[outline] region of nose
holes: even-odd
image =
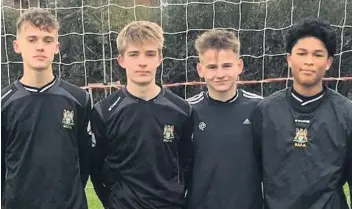
[[[39,51],[44,51],[44,44],[46,44],[42,41],[38,41],[36,45],[36,50]]]
[[[139,64],[139,67],[142,68],[146,68],[148,66],[145,64]]]
[[[313,66],[313,56],[311,55],[307,55],[307,56],[305,60],[305,65],[311,66],[312,64]]]
[[[225,73],[223,69],[221,67],[217,69],[216,72],[216,76],[217,78],[221,78],[225,77]]]
[[[140,68],[146,68],[147,66],[147,58],[144,56],[140,56],[138,60],[138,64]]]

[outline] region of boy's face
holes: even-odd
[[[21,54],[24,64],[35,70],[44,70],[48,68],[52,63],[54,57],[59,51],[58,33],[56,29],[53,29],[49,32],[40,29],[25,21],[21,27],[21,28],[17,38],[14,42],[14,48],[15,52]]]
[[[200,62],[197,66],[197,70],[200,77],[204,78],[204,79],[207,84],[208,88],[209,88],[217,92],[225,92],[231,90],[235,85],[238,78],[242,71],[243,67],[243,60],[239,59],[238,55],[231,50],[223,50],[207,49],[204,53],[200,55]]]
[[[320,84],[326,72],[330,67],[332,63],[332,58],[328,57],[328,53],[324,43],[320,40],[314,37],[304,37],[306,38],[299,39],[292,49],[291,53],[287,58],[288,63],[291,67],[291,71],[295,82],[300,85],[307,87],[312,87]]]
[[[156,44],[151,42],[147,42],[142,45],[132,44],[127,44],[126,49],[123,55],[118,57],[118,61],[121,67],[125,68],[128,82],[132,82],[138,85],[147,85],[151,83],[155,83],[155,79],[157,67],[161,64],[162,58],[158,51],[158,48]]]

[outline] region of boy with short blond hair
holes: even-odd
[[[187,100],[193,109],[193,135],[194,151],[192,175],[187,194],[187,209],[231,209],[235,208],[252,209],[258,209],[262,208],[260,169],[257,159],[258,151],[254,149],[254,142],[251,132],[251,115],[254,108],[262,98],[256,95],[237,88],[237,81],[243,69],[243,62],[240,57],[240,42],[233,32],[214,29],[204,33],[196,40],[195,45],[199,58],[197,69],[199,76],[205,80],[208,90],[192,97]]]
[[[154,22],[144,21],[134,21],[122,29],[118,35],[117,42],[117,48],[120,55],[124,54],[126,50],[128,43],[138,44],[142,44],[146,41],[148,41],[153,42],[156,46],[160,55],[162,54],[162,51],[164,43],[163,31],[161,27],[155,23]]]
[[[88,157],[91,144],[90,137],[87,131],[91,108],[91,101],[87,92],[58,78],[53,73],[52,62],[59,49],[58,35],[59,25],[51,13],[42,9],[31,9],[22,14],[17,24],[17,35],[14,45],[15,52],[21,54],[23,62],[23,75],[13,83],[2,90],[1,95],[1,123],[2,193],[2,201],[6,209],[87,209],[87,202],[84,189],[88,179],[89,169]]]
[[[195,46],[197,53],[200,57],[198,58],[202,58],[202,56],[207,50],[211,49],[220,50],[224,49],[228,50],[232,50],[239,58],[240,54],[240,44],[239,40],[234,33],[227,31],[221,30],[217,30],[213,30],[207,31],[197,38],[195,42]]]
[[[184,173],[188,172],[191,137],[190,123],[191,107],[182,99],[155,83],[156,71],[162,60],[162,49],[164,40],[162,29],[155,23],[144,21],[134,21],[123,28],[117,39],[119,53],[118,62],[126,71],[127,79],[127,85],[95,105],[92,114],[92,128],[96,141],[93,153],[91,178],[96,192],[105,207],[116,209],[148,209],[152,208],[169,209],[181,209],[184,205],[184,182],[186,181]]]

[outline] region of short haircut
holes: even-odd
[[[196,39],[195,43],[195,47],[197,51],[198,55],[202,55],[206,51],[210,49],[221,50],[231,50],[235,53],[239,55],[240,53],[240,42],[233,32],[218,29],[214,29],[205,32]]]
[[[287,32],[285,37],[286,49],[287,53],[291,54],[292,49],[299,40],[303,38],[310,37],[314,37],[318,39],[323,42],[327,50],[329,57],[333,57],[336,52],[337,42],[336,34],[334,30],[331,25],[327,22],[316,18],[306,18],[293,25]]]
[[[17,27],[17,35],[19,34],[21,30],[24,23],[29,23],[34,26],[40,29],[40,30],[44,30],[48,32],[54,29],[59,30],[59,25],[58,20],[57,22],[55,18],[49,11],[39,8],[33,8],[35,9],[30,9],[23,13],[20,17],[17,22],[16,29]]]
[[[159,54],[161,54],[164,43],[163,30],[159,25],[153,22],[147,21],[133,21],[127,25],[122,29],[118,35],[117,40],[117,48],[120,55],[124,55],[126,48],[128,44],[143,44],[146,42],[151,42],[156,44],[158,49]]]

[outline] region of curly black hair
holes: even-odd
[[[337,41],[336,33],[335,32],[331,25],[327,22],[317,18],[306,18],[293,25],[287,32],[285,37],[286,49],[287,53],[291,53],[292,49],[297,42],[299,40],[306,37],[314,37],[320,40],[324,43],[328,53],[329,57],[332,57],[336,53]]]

